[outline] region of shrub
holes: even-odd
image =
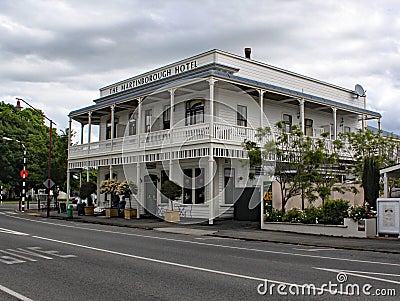
[[[306,224],[315,224],[319,222],[322,216],[322,210],[320,207],[316,207],[312,206],[305,209],[303,215],[303,220],[302,222]]]
[[[344,220],[344,218],[348,217],[349,202],[344,200],[338,199],[340,200],[327,200],[322,207],[322,214],[320,222],[324,224],[329,224],[336,225],[343,224]]]
[[[288,211],[287,211],[285,215],[282,217],[282,221],[285,222],[295,223],[299,223],[303,221],[303,213],[297,209],[292,209]]]
[[[350,208],[349,211],[349,217],[353,219],[354,221],[358,221],[362,219],[366,219],[372,216],[368,209],[368,206],[364,205],[365,206],[355,206]]]
[[[88,204],[86,205],[90,206],[93,206],[92,194],[96,192],[97,188],[97,187],[94,183],[88,182],[84,182],[80,188],[79,195],[81,199],[87,199]]]
[[[281,210],[272,210],[271,212],[267,212],[265,215],[265,221],[268,222],[281,222],[284,215],[284,212]]]

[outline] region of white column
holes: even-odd
[[[334,122],[333,131],[333,135],[335,141],[337,138],[337,109],[336,107],[332,107],[333,115],[333,124]]]
[[[67,188],[66,186],[67,190],[66,192],[67,194],[67,206],[69,205],[70,191],[70,171],[67,165],[67,180],[66,178],[67,184],[66,182]]]
[[[387,173],[384,173],[384,198],[388,198],[389,196],[388,187],[389,189],[388,184],[388,180]]]
[[[91,141],[92,129],[92,112],[88,112],[88,143],[90,146]],[[91,147],[88,147],[88,148],[89,149]]]
[[[91,136],[91,132],[92,126],[91,128],[92,118],[92,112],[88,112],[88,155],[90,155],[90,150]],[[88,159],[87,166],[87,182],[91,181],[90,180],[90,174],[89,161]]]
[[[300,99],[298,100],[299,104],[300,116],[301,130],[304,135],[305,133],[305,114],[304,103],[305,103],[304,99]]]
[[[174,105],[174,97],[176,89],[174,88],[173,88],[169,90],[170,94],[170,130],[171,134],[173,132],[171,131],[173,127],[174,121],[174,109],[173,111]],[[172,137],[171,138],[172,140]]]
[[[137,201],[137,213],[136,218],[139,219],[140,217],[140,205],[139,200],[141,196],[142,186],[142,184],[140,178],[140,168],[139,155],[137,155],[136,175],[137,187],[138,187],[137,196],[136,203]]]
[[[115,133],[115,129],[114,125],[115,121],[115,104],[113,104],[113,106],[112,104],[110,108],[111,110],[111,142],[113,141]]]
[[[212,140],[214,136],[214,87],[216,80],[212,78],[208,80],[209,84],[209,92],[210,114],[210,136],[209,159],[209,196],[209,224],[213,224],[215,216],[214,207],[215,207],[214,200],[214,191],[213,186],[214,166],[213,149]]]
[[[137,118],[137,124],[136,126],[137,134],[138,148],[140,148],[140,144],[141,139],[140,139],[142,123],[141,120],[142,102],[143,98],[138,98],[138,106],[137,111],[138,109]]]
[[[263,100],[263,96],[265,91],[261,89],[257,91],[259,92],[260,111],[260,127],[262,128],[264,127],[263,122],[264,117]]]

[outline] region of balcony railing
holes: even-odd
[[[94,155],[107,154],[111,152],[120,152],[143,149],[154,148],[160,148],[172,145],[181,145],[196,142],[201,143],[210,139],[210,123],[201,123],[203,124],[192,125],[179,128],[175,128],[171,130],[164,130],[121,137],[108,140],[79,145],[74,145],[70,147],[69,156],[71,158],[85,157]],[[257,141],[256,135],[257,131],[255,129],[232,125],[217,123],[213,123],[213,142],[220,142],[236,146],[240,146],[245,139],[253,141]],[[341,155],[348,157],[350,155],[349,148],[345,146],[341,151]],[[333,148],[332,141],[327,140],[329,150]],[[265,142],[272,140],[272,135],[265,138]],[[317,137],[312,139],[319,139]]]

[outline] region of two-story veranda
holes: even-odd
[[[258,186],[257,181],[248,179],[248,168],[245,162],[246,155],[241,145],[244,139],[254,140],[257,127],[271,126],[283,119],[287,125],[297,124],[306,135],[317,137],[323,132],[329,131],[331,139],[337,138],[340,132],[353,131],[365,125],[365,120],[373,118],[380,120],[380,114],[365,109],[365,97],[354,91],[320,81],[244,57],[218,50],[212,50],[99,89],[101,98],[94,100],[95,104],[69,113],[70,123],[77,122],[81,124],[80,143],[69,147],[68,164],[68,196],[70,174],[85,169],[98,168],[98,187],[101,181],[108,178],[129,179],[137,183],[139,188],[138,197],[141,212],[145,211],[157,216],[168,202],[160,193],[160,186],[169,178],[183,187],[182,197],[178,202],[182,214],[188,217],[208,219],[211,224],[217,216],[232,216],[234,203],[239,196],[240,189]],[[99,195],[100,202],[104,202],[104,196]]]

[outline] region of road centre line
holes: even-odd
[[[18,299],[22,301],[35,301],[18,293],[8,288],[3,286],[0,283],[0,290]]]
[[[381,265],[388,266],[400,266],[400,263],[393,263],[372,261],[356,259],[341,258],[337,257],[332,257],[317,255],[293,253],[279,251],[265,250],[250,248],[239,247],[216,244],[203,242],[169,238],[139,234],[119,232],[115,231],[96,229],[87,228],[75,226],[65,225],[49,222],[40,221],[29,219],[13,216],[8,217],[18,219],[34,222],[46,224],[55,225],[62,227],[99,232],[131,236],[169,241],[183,243],[198,245],[221,248],[237,250],[245,251],[249,251],[263,253],[272,254],[293,256],[311,258],[332,260],[336,261],[353,262],[371,264]]]
[[[369,276],[365,275],[365,272],[362,274],[356,271],[346,271],[338,269],[330,269],[314,267],[314,269],[326,271],[330,272],[339,273],[344,272],[345,274],[357,277],[369,279],[383,282],[397,284],[399,285],[400,283],[399,281],[397,281],[381,278]]]
[[[62,244],[81,248],[96,251],[115,255],[142,260],[150,262],[188,269],[203,272],[226,276],[243,279],[261,282],[262,283],[269,283],[280,284],[288,286],[303,288],[303,284],[297,284],[285,282],[277,281],[269,279],[227,272],[211,269],[194,266],[172,262],[146,257],[130,254],[115,251],[93,247],[74,243],[52,239],[38,236],[32,236],[33,238]],[[318,289],[319,291],[330,292],[330,289]],[[347,294],[344,292],[337,292],[340,294]]]

